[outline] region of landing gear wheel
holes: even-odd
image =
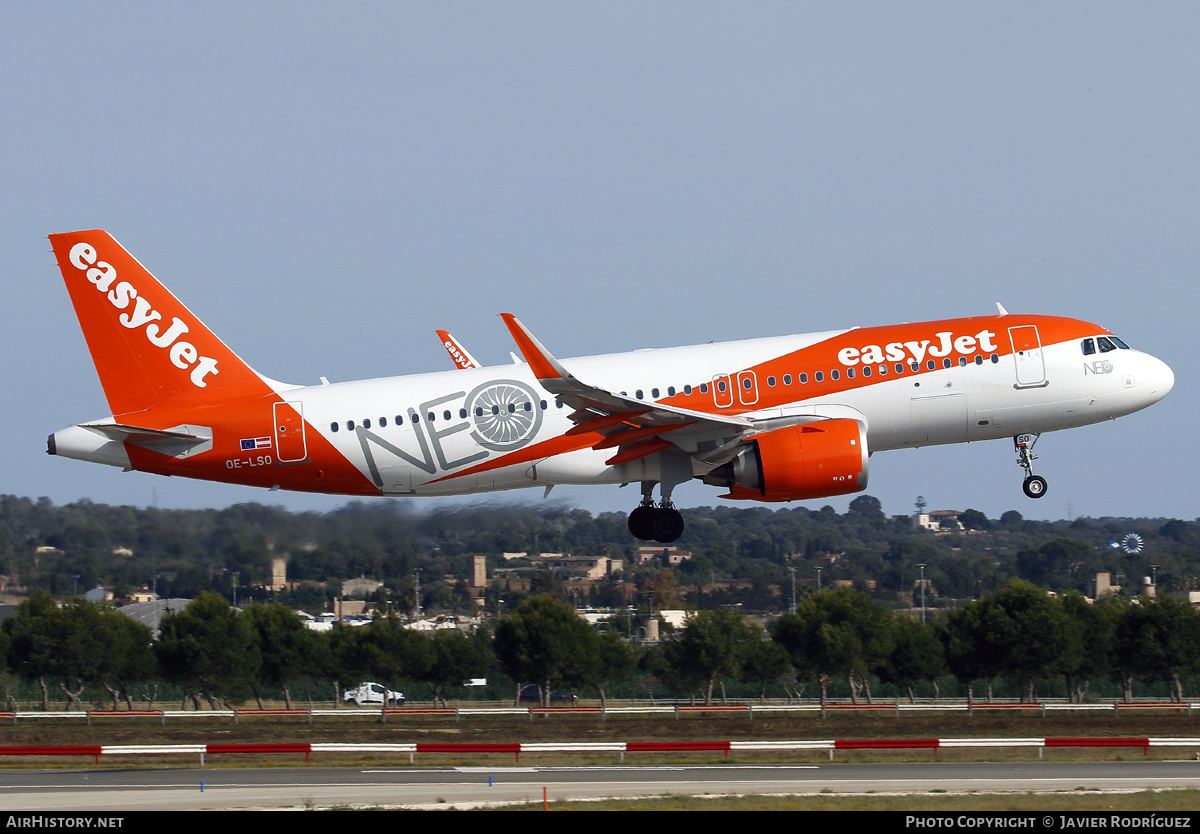
[[[657,509],[651,506],[641,505],[636,508],[629,514],[627,523],[630,533],[636,538],[643,540],[654,540],[654,530],[653,525]]]
[[[1044,477],[1036,475],[1031,475],[1024,480],[1023,485],[1023,490],[1027,497],[1035,499],[1043,497],[1047,489],[1047,483]]]
[[[652,518],[653,537],[656,542],[667,544],[674,542],[682,535],[685,525],[681,514],[673,508],[658,508]]]

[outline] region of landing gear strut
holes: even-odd
[[[682,515],[666,495],[657,506],[653,500],[652,493],[655,482],[645,480],[642,484],[643,497],[640,505],[628,515],[628,526],[632,535],[639,539],[667,544],[674,542],[682,535],[685,525]]]
[[[1040,437],[1040,433],[1034,434],[1022,434],[1014,436],[1014,448],[1018,456],[1017,463],[1024,469],[1026,476],[1023,482],[1023,490],[1027,497],[1036,499],[1044,496],[1047,489],[1047,483],[1044,477],[1033,474],[1032,462],[1039,457],[1031,451]]]

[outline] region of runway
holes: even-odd
[[[0,807],[13,811],[117,813],[136,810],[304,809],[337,806],[475,807],[492,803],[541,802],[545,787],[551,800],[651,796],[667,794],[705,795],[710,794],[920,793],[1073,791],[1079,789],[1114,791],[1200,787],[1200,761],[1158,762],[844,764],[750,766],[411,768],[323,768],[18,771],[0,773]]]

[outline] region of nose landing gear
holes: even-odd
[[[1047,489],[1047,479],[1033,473],[1032,463],[1038,456],[1032,452],[1034,446],[1040,437],[1040,433],[1022,434],[1014,436],[1014,448],[1018,456],[1017,462],[1024,470],[1026,474],[1022,487],[1026,496],[1034,499],[1043,497]]]

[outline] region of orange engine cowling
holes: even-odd
[[[740,451],[737,457],[702,477],[705,483],[728,487],[730,491],[724,498],[773,502],[810,499],[858,492],[866,488],[868,479],[868,452],[865,426],[858,420],[842,418],[826,420],[778,429],[758,435]]]

